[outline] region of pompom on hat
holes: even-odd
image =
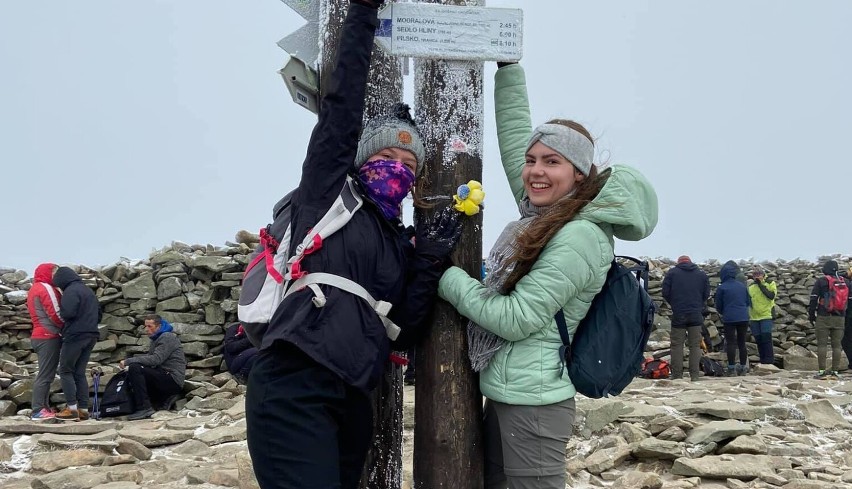
[[[413,153],[417,163],[417,176],[422,172],[425,156],[425,148],[409,111],[409,105],[402,103],[398,103],[393,106],[391,113],[387,115],[374,117],[365,126],[360,137],[354,164],[356,169],[360,168],[371,156],[387,148],[399,148]]]

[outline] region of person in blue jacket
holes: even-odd
[[[745,375],[748,371],[748,354],[746,346],[746,336],[749,325],[749,309],[751,302],[747,287],[736,277],[741,273],[740,268],[734,261],[729,260],[722,267],[720,271],[721,284],[717,287],[714,298],[715,306],[723,322],[728,363],[727,370],[728,375]],[[737,352],[739,352],[739,363],[737,363]]]
[[[314,292],[308,287],[296,291],[280,302],[258,346],[259,352],[249,375],[246,402],[247,441],[256,476],[262,488],[298,489],[357,488],[372,437],[373,409],[370,394],[382,377],[392,349],[403,352],[420,337],[436,298],[439,278],[449,264],[449,257],[461,233],[457,212],[440,209],[429,223],[419,222],[416,231],[401,224],[401,200],[410,193],[424,163],[425,149],[406,105],[396,105],[391,114],[370,119],[359,136],[365,105],[366,87],[381,1],[351,0],[342,28],[336,61],[307,150],[298,187],[291,195],[291,246],[291,253],[331,206],[350,175],[365,201],[345,226],[323,241],[320,249],[304,257],[300,266],[309,273],[321,272],[345,277],[364,287],[375,299],[393,304],[387,317],[402,329],[392,346],[381,318],[364,299],[338,288],[321,284],[326,300],[324,307],[316,307]]]

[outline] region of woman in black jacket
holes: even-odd
[[[362,286],[377,300],[394,304],[387,317],[402,329],[392,348],[401,351],[417,340],[436,296],[437,284],[460,233],[456,212],[447,213],[414,236],[400,221],[401,200],[412,190],[415,177],[422,167],[425,150],[406,106],[397,106],[392,115],[371,120],[359,137],[365,102],[365,93],[380,1],[352,0],[342,31],[337,60],[308,148],[299,185],[291,196],[291,252],[334,202],[348,175],[354,179],[365,203],[344,227],[324,240],[319,250],[302,258],[301,268],[309,273],[321,272],[344,277]],[[246,403],[248,445],[258,480],[262,488],[356,488],[372,438],[372,408],[369,394],[381,378],[392,347],[382,320],[364,299],[336,287],[320,285],[326,299],[324,307],[316,307],[314,291],[307,287],[290,294],[279,304],[263,336],[249,378]]]

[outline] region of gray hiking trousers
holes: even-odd
[[[61,342],[61,338],[53,338],[51,339],[31,339],[31,345],[38,358],[38,371],[32,389],[32,411],[35,413],[44,408],[50,407],[49,399],[50,393],[50,386],[55,378],[59,361]]]
[[[670,336],[671,340],[671,361],[672,379],[678,379],[682,378],[683,370],[683,351],[685,342],[687,342],[689,351],[689,373],[692,380],[698,379],[700,375],[699,368],[699,363],[701,356],[701,324],[696,326],[680,327],[672,327]]]
[[[541,406],[510,405],[490,400],[486,401],[484,417],[485,481],[485,489],[564,489],[566,482],[565,456],[568,442],[572,434],[575,415],[575,402],[572,398],[558,403]]]
[[[827,361],[827,352],[829,345],[829,338],[832,355],[832,366],[830,370],[839,371],[841,367],[841,343],[844,333],[844,317],[833,315],[831,316],[817,316],[815,323],[817,344],[818,366],[818,370],[825,370]]]

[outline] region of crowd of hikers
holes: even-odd
[[[735,261],[727,261],[720,270],[721,283],[716,288],[713,304],[724,326],[720,341],[716,345],[712,341],[704,320],[709,314],[710,283],[707,274],[687,256],[683,254],[665,275],[662,288],[663,297],[671,308],[671,378],[680,379],[683,375],[683,353],[685,344],[689,355],[688,368],[691,381],[700,380],[702,374],[737,376],[747,374],[750,370],[746,342],[749,332],[757,347],[760,364],[774,364],[775,360],[772,336],[777,286],[760,264],[753,266],[747,276]],[[841,349],[848,359],[852,359],[852,311],[849,306],[852,269],[840,270],[836,260],[828,260],[822,265],[821,273],[813,285],[808,306],[808,319],[816,333],[817,345],[818,378],[837,376],[842,367]],[[727,354],[727,368],[715,368],[715,361],[704,357],[701,353],[713,350],[717,345]],[[826,362],[830,349],[832,362],[830,369]],[[655,377],[650,371],[648,376]]]
[[[449,208],[434,208],[415,198],[421,217],[414,227],[402,223],[401,201],[417,191],[428,151],[407,106],[400,104],[362,126],[369,69],[381,0],[352,0],[342,27],[337,59],[308,145],[298,187],[275,207],[275,221],[261,233],[261,244],[245,276],[240,302],[240,322],[227,327],[222,351],[230,373],[247,384],[246,421],[248,446],[259,485],[264,488],[357,488],[373,434],[371,393],[381,378],[391,351],[407,351],[427,333],[428,316],[439,296],[468,320],[469,358],[485,398],[483,417],[487,488],[565,488],[565,450],[573,429],[577,388],[567,372],[564,334],[573,337],[615,269],[614,238],[635,241],[651,235],[658,221],[658,201],[652,185],[637,169],[624,165],[599,166],[595,160],[595,142],[588,129],[575,121],[558,118],[533,126],[523,67],[516,63],[498,63],[493,89],[500,160],[518,209],[488,253],[488,277],[472,276],[450,260],[466,218]],[[33,347],[38,354],[39,370],[33,389],[33,418],[88,419],[86,365],[98,335],[99,308],[95,296],[71,268],[39,265],[28,303],[33,319]],[[745,338],[749,330],[757,340],[761,362],[772,362],[772,311],[777,288],[757,266],[748,286],[734,261],[724,265],[714,302],[724,324],[729,375],[748,372]],[[136,405],[128,419],[150,418],[156,407],[168,409],[182,391],[186,364],[179,340],[168,321],[154,315],[145,318],[145,330],[151,341],[149,353],[122,360]],[[695,381],[710,290],[706,274],[685,255],[663,281],[663,296],[672,308],[672,378],[683,375],[683,347],[689,346],[689,375]],[[815,286],[809,312],[818,332],[821,372],[838,370],[842,316],[826,298],[848,284],[829,263]],[[58,365],[67,407],[58,413],[51,409],[48,394]],[[834,363],[829,371],[824,364],[829,337]]]
[[[100,416],[102,408],[94,413],[89,412],[90,394],[87,366],[92,351],[100,336],[98,325],[103,315],[95,294],[72,268],[44,263],[37,266],[34,275],[34,282],[27,295],[27,306],[33,326],[31,345],[37,356],[38,370],[32,389],[32,421],[40,421],[54,418],[62,420],[88,420],[91,415]],[[129,420],[148,418],[155,413],[154,407],[169,410],[182,394],[186,366],[186,362],[180,341],[170,324],[158,315],[147,315],[144,320],[144,328],[150,339],[149,353],[121,359],[118,366],[124,371],[117,380],[127,378],[128,388],[124,392],[134,409],[130,412],[121,412],[116,414],[127,414]],[[50,387],[58,370],[66,406],[59,411],[50,404]],[[100,377],[100,369],[94,369],[91,376]]]

